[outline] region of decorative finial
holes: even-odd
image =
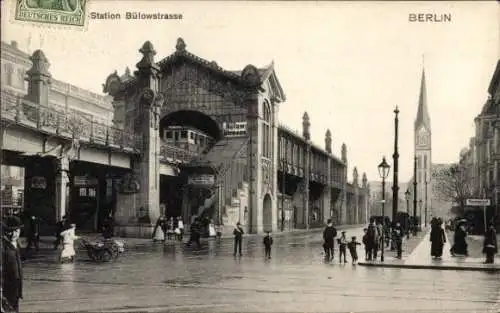
[[[152,68],[156,68],[157,66],[154,60],[154,56],[156,55],[156,52],[151,42],[150,41],[146,41],[143,45],[142,47],[139,51],[143,56],[140,62],[136,65],[139,70],[143,69]]]
[[[38,49],[33,54],[30,58],[31,62],[32,60],[32,65],[31,69],[27,71],[27,75],[34,74],[46,76],[51,76],[48,70],[50,66],[50,64],[48,60],[42,50]]]
[[[331,133],[329,129],[327,129],[325,136],[325,149],[328,153],[332,153],[332,144]]]
[[[183,39],[179,37],[177,40],[176,49],[177,52],[185,52],[186,50],[186,45]]]
[[[356,186],[358,183],[358,172],[357,167],[354,167],[353,172],[353,182]]]
[[[303,117],[303,136],[306,140],[310,140],[310,124],[309,117],[307,112],[304,112]]]
[[[345,143],[343,143],[341,147],[341,158],[344,163],[347,163],[347,148]]]
[[[368,182],[366,172],[364,172],[362,176],[362,183],[364,187],[367,187],[367,180]]]
[[[131,76],[131,73],[129,67],[127,66],[125,70],[125,76]]]

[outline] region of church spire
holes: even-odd
[[[423,66],[422,71],[421,82],[419,99],[417,115],[415,121],[415,130],[424,125],[430,133],[431,129],[430,119],[427,107],[426,81],[425,80],[425,69]]]

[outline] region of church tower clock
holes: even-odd
[[[419,98],[417,115],[415,120],[414,129],[414,151],[417,158],[417,177],[413,178],[417,180],[417,200],[419,203],[417,209],[417,213],[421,218],[421,222],[426,223],[427,224],[432,214],[432,204],[431,200],[432,196],[431,180],[432,160],[432,139],[431,124],[427,106],[426,84],[425,75],[425,69],[422,73]],[[420,200],[422,204],[420,210]]]

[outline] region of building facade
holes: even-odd
[[[479,198],[486,198],[491,199],[497,215],[500,214],[499,210],[500,192],[500,61],[499,59],[488,87],[488,98],[483,106],[481,111],[474,120],[475,126],[475,134],[469,141],[468,147],[462,149],[459,158],[459,163],[466,171],[471,180],[473,196]]]

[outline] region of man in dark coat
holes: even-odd
[[[374,220],[372,219],[367,229],[366,235],[366,239],[368,251],[367,261],[377,260],[377,252],[378,248],[379,238],[380,237],[379,232]]]
[[[334,239],[337,235],[337,230],[333,227],[332,220],[328,218],[327,225],[324,230],[323,235],[324,242],[323,246],[325,253],[325,259],[328,261],[333,260],[334,256]]]
[[[10,311],[19,312],[19,299],[23,299],[22,290],[22,284],[23,276],[20,253],[18,245],[18,241],[20,234],[20,230],[22,226],[22,222],[18,217],[10,216],[6,220],[3,226],[3,235],[1,248],[2,254],[2,283],[1,287],[2,301],[2,312],[8,312]]]
[[[109,239],[113,237],[114,233],[114,220],[111,212],[104,220],[102,226],[102,234],[105,239]]]
[[[236,227],[233,231],[234,239],[234,252],[233,254],[235,257],[238,251],[240,257],[241,255],[242,257],[242,239],[244,232],[242,228],[241,229],[241,224],[238,222],[237,221]]]

